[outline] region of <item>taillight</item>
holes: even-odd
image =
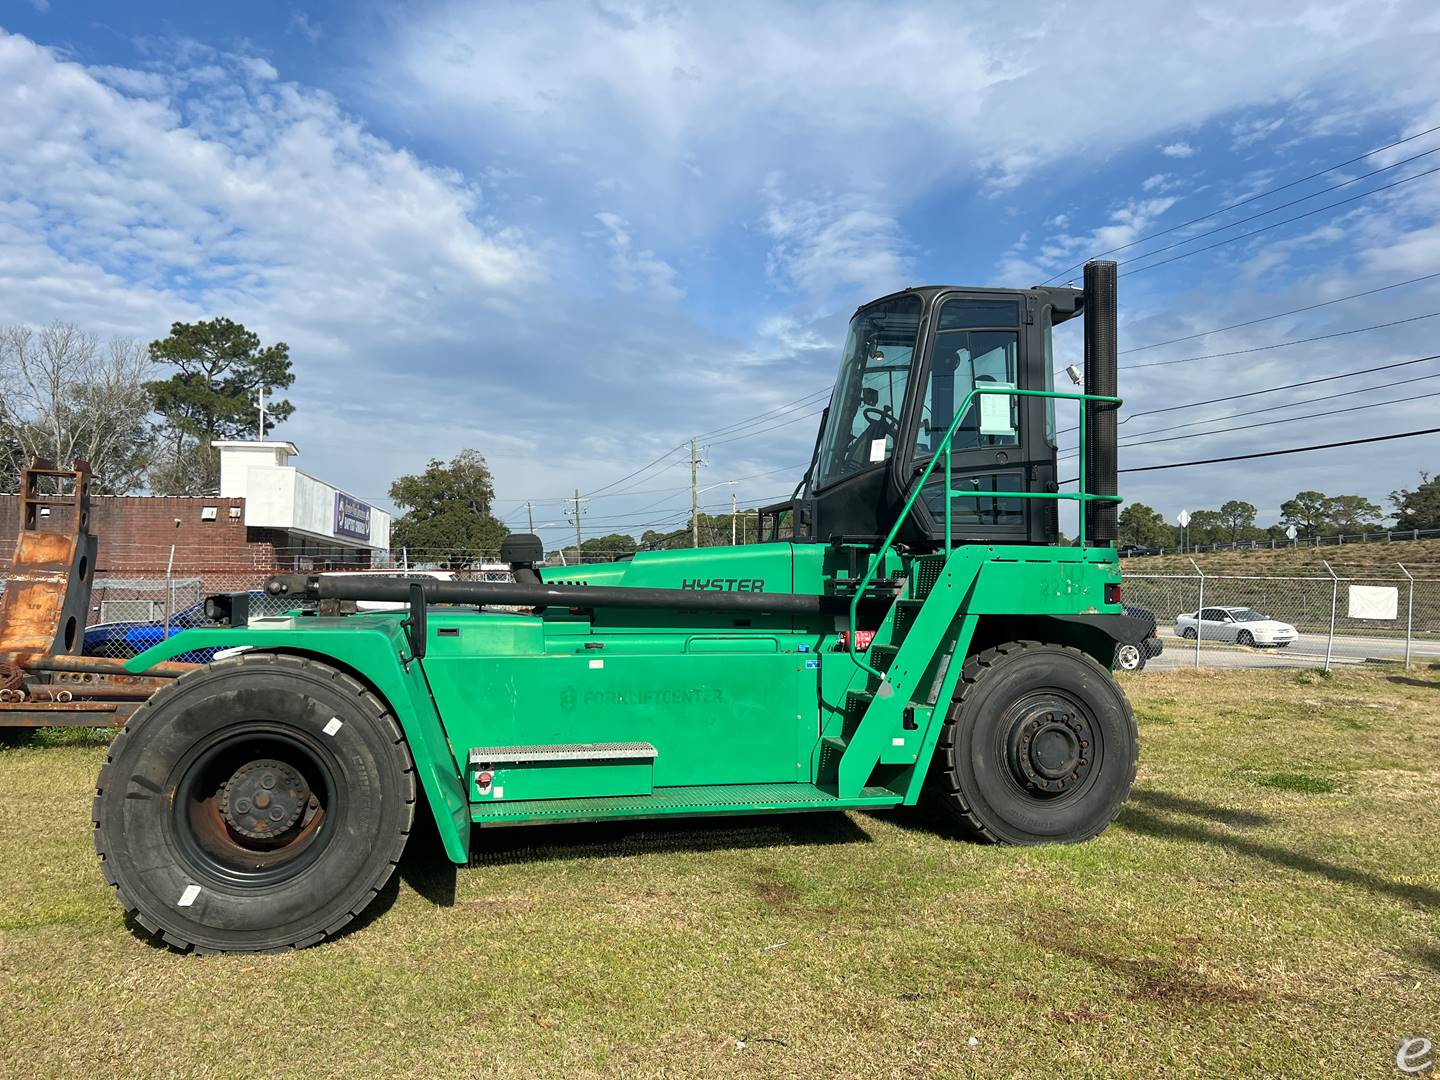
[[[1122,604],[1122,586],[1118,583],[1107,583],[1104,588],[1104,601],[1108,604]]]

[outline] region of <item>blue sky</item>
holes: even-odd
[[[292,347],[297,414],[277,432],[300,445],[302,467],[381,504],[390,479],[470,445],[487,455],[507,521],[522,526],[527,497],[552,544],[570,532],[559,498],[609,484],[699,434],[713,509],[784,494],[805,467],[820,403],[805,402],[748,427],[707,434],[823,390],[831,381],[846,317],[862,300],[917,282],[1030,285],[1083,259],[1440,123],[1431,62],[1440,52],[1440,11],[1424,3],[1051,4],[647,3],[203,5],[10,0],[0,25],[0,322],[72,321],[105,334],[161,337],[172,320],[226,315]],[[1440,175],[1419,177],[1439,156],[1423,158],[1167,254],[1177,254],[1402,179],[1395,188],[1122,280],[1122,349],[1191,334],[1440,271]],[[1271,522],[1282,499],[1305,487],[1383,498],[1440,463],[1440,437],[1128,479],[1123,492],[1172,514],[1244,496]],[[1439,317],[1290,348],[1122,371],[1122,392],[1136,412],[1440,352]],[[1349,403],[1407,400],[1346,415],[1274,424],[1342,401],[1260,415],[1267,427],[1127,450],[1121,465],[1153,464],[1433,426],[1440,380],[1366,392]],[[1440,312],[1440,278],[1122,358],[1122,368],[1315,336]],[[688,509],[688,461],[676,454],[586,502],[586,535],[680,525]],[[1439,132],[1119,255],[1125,259],[1440,146]],[[1266,404],[1440,371],[1437,362],[1259,400]],[[1215,407],[1134,422],[1135,432],[1225,413]],[[1062,360],[1078,352],[1078,332],[1062,339]]]

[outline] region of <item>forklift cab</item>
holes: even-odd
[[[951,481],[955,491],[975,494],[951,502],[952,543],[1056,544],[1059,534],[1055,500],[997,497],[986,492],[1057,492],[1053,398],[980,394],[965,404],[967,394],[978,385],[1053,391],[1052,328],[1082,313],[1084,293],[1074,288],[985,289],[933,286],[909,289],[862,306],[852,318],[832,398],[822,420],[812,465],[798,498],[771,510],[789,509],[798,538],[831,543],[865,543],[882,539],[963,404],[965,409],[951,444]],[[898,540],[916,550],[932,550],[944,543],[944,467],[933,470]]]

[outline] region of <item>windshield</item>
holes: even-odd
[[[1251,609],[1231,609],[1230,614],[1235,621],[1245,622],[1254,621],[1265,621],[1267,617],[1262,614]]]
[[[868,467],[888,460],[892,456],[911,367],[921,312],[920,298],[906,295],[862,310],[852,319],[821,442],[814,487],[824,487]]]

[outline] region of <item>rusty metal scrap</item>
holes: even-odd
[[[81,656],[98,544],[89,529],[89,465],[77,461],[69,470],[38,460],[21,472],[20,523],[13,562],[0,603],[0,726],[35,727],[57,725],[101,726],[121,723],[158,688],[197,665],[172,662],[156,665],[143,676],[131,675],[118,658]]]

